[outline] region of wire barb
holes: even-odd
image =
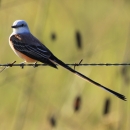
[[[20,63],[19,67],[20,66],[23,70],[24,69],[25,63],[24,62]]]
[[[9,65],[6,67],[12,67],[14,64],[15,63],[17,62],[15,61],[11,63],[6,64]]]
[[[11,63],[6,63],[8,64],[4,65],[4,67],[0,72],[0,73],[4,71],[6,68],[11,67],[13,66],[16,61],[15,61]]]
[[[82,63],[83,59],[82,58],[78,64],[76,62],[74,65],[74,69],[75,71],[75,67],[80,65]],[[68,64],[67,63],[67,65],[68,65]]]

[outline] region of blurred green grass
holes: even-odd
[[[118,129],[129,130],[129,97],[128,98],[129,91],[129,84],[125,84],[121,75],[121,71],[122,67],[92,67],[76,67],[77,70],[104,85],[112,89],[125,95],[128,99],[128,101],[124,102],[101,89],[83,80],[68,72],[60,67],[56,70],[50,67],[37,67],[39,68],[26,67],[22,69],[19,67],[14,67],[7,69],[0,74],[0,127],[1,130],[33,130],[52,129],[49,123],[49,117],[54,114],[57,120],[57,125],[56,129],[63,129],[67,130],[72,129],[80,130],[78,129],[105,130],[116,130]],[[51,1],[43,0],[36,1],[30,0],[17,1],[13,0],[8,1],[6,0],[2,0],[0,6],[0,14],[1,18],[0,23],[0,42],[1,46],[0,51],[0,64],[12,62],[15,60],[19,63],[23,61],[13,53],[8,44],[8,38],[12,31],[11,26],[14,21],[18,19],[24,19],[29,25],[31,32],[51,50],[55,55],[66,63],[78,63],[82,58],[84,63],[114,63],[129,62],[129,48],[130,10],[130,5],[129,1],[112,1],[114,0],[107,1],[101,0],[97,1],[95,0],[91,1],[77,0],[73,1],[63,0],[55,0]],[[73,106],[74,99],[78,95],[82,95],[82,105],[80,110],[78,113],[74,113]],[[103,109],[105,98],[111,98],[111,104],[110,113],[106,116],[103,115]],[[82,49],[78,51],[76,44],[75,33],[78,29],[81,34],[83,45]],[[54,42],[51,38],[52,33],[56,33],[56,39]]]

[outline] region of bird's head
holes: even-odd
[[[27,24],[24,20],[16,20],[11,27],[13,28],[13,33],[29,33],[30,32]]]

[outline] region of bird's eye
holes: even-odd
[[[20,25],[23,27],[24,25],[25,24]]]

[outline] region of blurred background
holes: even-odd
[[[90,83],[85,81],[59,66],[57,70],[47,66],[45,67],[24,67],[24,69],[17,67],[8,68],[0,74],[0,130],[70,130],[130,130],[130,104],[129,100],[130,82],[130,66],[86,66],[76,67],[76,70],[109,88],[125,95],[128,101],[121,100],[109,93]],[[0,0],[0,64],[10,63],[16,60],[19,63],[23,62],[22,59],[18,58],[11,49],[8,43],[8,38],[12,31],[11,26],[15,20],[21,19],[25,20],[28,24],[31,32],[55,54],[60,59],[66,63],[78,63],[82,58],[84,63],[130,63],[130,54],[129,50],[130,46],[130,0],[90,0],[21,0]]]

